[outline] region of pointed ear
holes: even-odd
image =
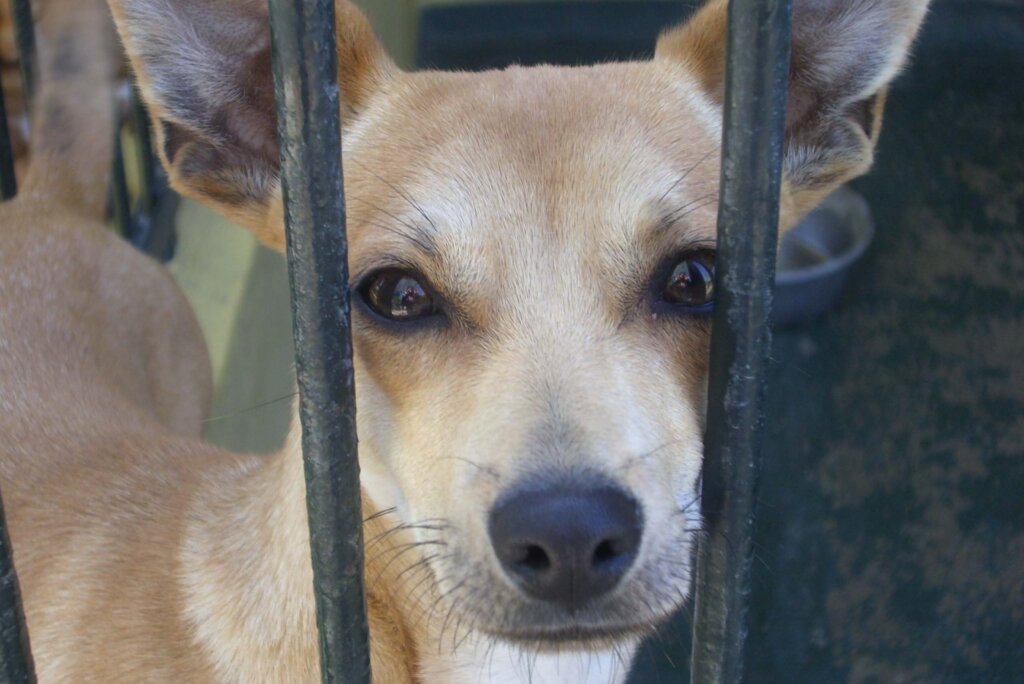
[[[284,244],[278,173],[279,165],[267,0],[110,0],[114,17],[154,124],[157,151],[176,191],[214,209],[251,230],[264,242],[282,251]],[[397,69],[379,46],[365,17],[346,0],[337,1],[338,54],[343,121],[351,121]]]
[[[886,87],[903,67],[930,0],[794,0],[791,57],[783,171],[785,186],[795,214],[803,214],[838,185],[866,172],[872,163],[874,146],[879,134]],[[725,54],[728,0],[712,0],[688,22],[660,36],[655,58],[676,61],[693,73],[712,100],[721,106],[724,99]]]

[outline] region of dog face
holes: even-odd
[[[422,546],[443,613],[456,612],[461,623],[514,642],[587,645],[633,636],[660,622],[687,598],[691,552],[700,525],[698,495],[713,275],[724,67],[725,1],[715,0],[685,25],[662,36],[653,61],[579,68],[518,68],[486,73],[401,73],[383,53],[362,16],[348,3],[338,2],[339,57],[363,483],[377,507],[394,507]],[[123,0],[113,3],[116,18],[155,120],[161,157],[179,191],[222,211],[280,249],[283,241],[267,22],[263,1]],[[869,167],[886,85],[899,69],[926,8],[924,0],[797,0],[782,202],[783,227],[789,226],[833,188]]]
[[[476,627],[518,638],[581,637],[640,627],[671,611],[687,590],[689,547],[698,523],[695,489],[699,468],[710,303],[712,287],[718,123],[710,101],[667,71],[626,64],[584,69],[515,69],[485,74],[433,74],[410,78],[402,92],[380,103],[380,124],[354,133],[348,165],[353,280],[356,285],[355,324],[366,475],[371,494],[381,505],[398,505],[408,523],[428,522],[419,537],[445,543],[432,562],[438,579]]]

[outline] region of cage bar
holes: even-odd
[[[140,163],[140,183],[138,203],[142,214],[149,216],[153,211],[157,202],[156,191],[156,162],[152,147],[152,136],[150,123],[147,111],[142,103],[137,87],[133,86],[131,90],[131,128],[138,146],[138,152]]]
[[[137,91],[134,87],[131,92],[130,110],[126,129],[132,140],[132,169],[136,174],[138,191],[137,196],[131,197],[127,182],[127,162],[124,153],[122,123],[117,126],[112,181],[112,195],[115,219],[123,237],[141,251],[159,260],[170,261],[176,243],[175,218],[180,197],[169,190],[165,174],[157,165],[152,147],[151,126],[147,111],[141,102]]]
[[[19,585],[12,559],[11,546],[2,504],[0,501],[0,681],[4,684],[33,684],[36,680],[33,662],[30,650],[28,634],[22,605]]]
[[[0,684],[32,684],[36,681],[18,580],[13,561],[12,549],[2,502],[0,499]],[[0,202],[14,197],[17,191],[12,146],[9,131],[3,91],[0,87]],[[27,0],[11,0],[17,24],[20,10],[26,12],[29,18],[29,36],[32,30],[30,13]],[[23,67],[25,58],[23,52],[20,57]],[[19,51],[22,45],[19,32]]]
[[[0,201],[4,201],[15,196],[17,189],[13,155],[13,148],[9,131],[3,91],[0,87]]]
[[[363,541],[356,425],[342,167],[334,0],[270,0],[273,63],[284,205],[306,483],[322,680],[330,683],[369,684],[371,678],[363,572]]]
[[[716,307],[713,324],[702,499],[706,533],[698,558],[691,680],[695,684],[733,684],[742,679],[761,428],[764,381],[770,349],[770,313],[776,254],[781,167],[789,62],[791,0],[730,0],[716,277]]]
[[[31,107],[34,92],[36,69],[36,58],[34,24],[30,0],[9,0],[14,26],[15,38],[22,78],[22,85],[26,103]]]
[[[122,134],[120,127],[116,127],[114,132],[111,183],[111,201],[115,223],[122,236],[131,242],[134,234],[131,201],[128,188],[122,139]]]

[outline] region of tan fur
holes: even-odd
[[[621,682],[636,642],[686,600],[696,530],[709,329],[706,318],[661,314],[650,306],[652,279],[660,264],[688,249],[714,246],[725,3],[716,0],[692,23],[662,37],[654,61],[576,68],[536,67],[478,73],[403,73],[384,55],[361,15],[348,2],[337,2],[352,283],[383,266],[415,267],[454,310],[447,324],[409,333],[381,326],[357,304],[353,317],[372,655],[375,680],[381,684],[544,681]],[[201,443],[199,432],[211,395],[208,362],[192,315],[166,273],[96,223],[101,175],[109,150],[109,60],[97,51],[76,91],[68,90],[44,57],[43,80],[53,82],[51,112],[77,97],[70,148],[41,156],[29,190],[0,212],[0,476],[41,681],[314,682],[319,677],[298,428],[277,455],[234,455]],[[114,14],[156,124],[158,148],[177,190],[218,209],[279,249],[283,244],[265,17],[261,0],[113,0]],[[530,604],[500,569],[488,540],[486,517],[495,500],[525,477],[597,472],[638,496],[644,509],[644,538],[633,568],[606,601],[571,615]],[[845,63],[822,62],[816,73],[796,72],[781,220],[788,227],[826,191],[867,168],[880,117],[881,90],[902,62],[926,2],[891,1],[915,8],[902,23],[865,32],[891,48],[874,73],[851,72],[829,110],[805,107],[824,77]],[[100,36],[92,0],[65,0],[64,11]]]

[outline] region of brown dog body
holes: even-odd
[[[570,69],[546,67],[474,74],[402,73],[387,59],[361,15],[344,1],[337,4],[354,314],[372,666],[379,683],[621,682],[637,641],[687,600],[692,547],[700,526],[697,501],[708,340],[707,302],[696,302],[693,279],[713,267],[726,3],[715,0],[690,23],[663,36],[654,61]],[[302,469],[297,427],[277,455],[234,455],[200,441],[211,390],[208,359],[192,313],[165,271],[107,232],[99,220],[109,148],[113,66],[96,0],[54,0],[40,27],[43,90],[37,102],[32,164],[22,195],[0,209],[0,474],[40,681],[313,682],[319,677]],[[177,190],[222,211],[280,249],[283,241],[265,1],[259,0],[113,0],[114,15],[156,124],[159,152]],[[925,0],[798,1],[784,172],[783,227],[791,225],[828,191],[869,167],[887,82],[898,72],[925,11]],[[546,572],[560,560],[558,548],[532,545],[519,561],[502,547],[503,526],[522,523],[523,511],[507,510],[516,497],[549,506],[575,500],[600,513],[574,523],[573,535],[607,513],[632,520],[630,531],[610,533],[592,555],[617,562],[610,581],[569,574],[569,598],[538,584],[521,563]]]

